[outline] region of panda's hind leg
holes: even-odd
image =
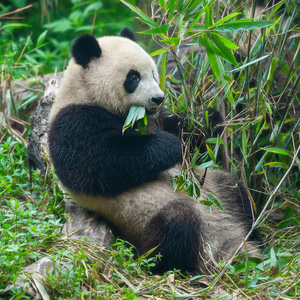
[[[150,220],[140,238],[137,249],[140,255],[145,253],[151,249],[156,248],[151,255],[154,256],[159,254],[162,256],[157,259],[156,267],[152,271],[159,272],[163,272],[175,269],[173,268],[179,269],[184,272],[187,271],[191,273],[199,272],[199,259],[200,237],[200,225],[198,217],[192,205],[183,199],[184,200],[175,200],[170,202],[160,209],[154,217]]]

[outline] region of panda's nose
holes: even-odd
[[[163,102],[164,98],[165,97],[154,97],[150,100],[157,105],[159,105]]]

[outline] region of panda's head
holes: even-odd
[[[66,71],[65,72],[63,82],[56,103],[56,111],[69,104],[85,104],[98,105],[106,109],[114,114],[123,115],[127,114],[131,106],[135,105],[144,107],[148,110],[158,107],[163,101],[164,94],[159,85],[159,77],[155,63],[152,59],[135,41],[134,35],[128,28],[122,30],[120,37],[114,36],[110,36],[102,37],[97,39],[90,35],[83,35],[76,39],[72,47],[72,58]]]

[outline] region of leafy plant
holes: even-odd
[[[27,0],[22,1],[11,1],[6,5],[0,3],[0,63],[4,65],[6,70],[10,66],[13,79],[21,77],[26,78],[30,76],[34,77],[37,72],[41,75],[63,70],[69,57],[69,52],[70,46],[75,38],[79,35],[85,33],[92,33],[97,36],[118,34],[124,26],[131,27],[132,21],[132,15],[129,10],[120,9],[122,5],[116,1],[103,0],[99,1],[90,0],[86,1],[75,0],[69,1],[37,1],[32,4]],[[19,14],[24,21],[20,21]]]
[[[299,5],[298,1],[286,1],[261,10],[260,15],[255,15],[255,8],[233,2],[221,3],[213,1],[157,1],[153,3],[151,16],[124,0],[120,0],[137,14],[140,21],[148,25],[149,29],[142,33],[154,35],[157,47],[152,53],[161,69],[160,83],[168,97],[164,103],[172,113],[188,116],[189,128],[200,126],[206,134],[206,152],[200,152],[198,148],[190,157],[186,156],[182,173],[177,176],[176,187],[180,189],[185,188],[191,196],[197,197],[201,193],[190,168],[199,165],[203,168],[209,167],[226,169],[242,180],[253,205],[254,212],[260,213],[254,225],[268,228],[268,221],[262,224],[266,212],[276,211],[280,215],[275,222],[282,232],[297,232],[299,213],[299,170],[300,166],[299,155],[300,148],[299,135],[299,113],[300,109],[299,88],[300,71],[299,66],[299,34],[291,30],[299,22]],[[209,136],[207,115],[202,113],[209,107],[218,110],[223,115],[225,131],[216,139]],[[260,280],[265,282],[272,281],[272,275],[265,281],[263,273],[251,275],[250,270],[259,263],[249,259],[233,271],[236,275],[241,267],[248,277],[244,279],[245,288],[253,291]],[[289,254],[282,266],[286,266],[298,256],[296,251],[289,252],[284,238],[278,238],[277,243],[283,247]],[[266,254],[273,258],[282,254],[279,247],[266,249]],[[231,265],[227,265],[223,272],[218,275],[230,276],[227,272]],[[292,289],[286,288],[287,296],[297,292]],[[223,154],[221,158],[217,155],[221,148]],[[280,296],[275,288],[272,295]],[[294,265],[294,270],[298,275],[299,271]],[[203,121],[198,121],[201,112]],[[250,10],[251,18],[246,16]],[[271,274],[275,268],[273,262]],[[189,150],[189,143],[184,144]],[[172,69],[167,67],[173,63]],[[211,201],[205,205],[213,205]],[[295,244],[300,245],[297,238]],[[217,278],[212,286],[218,282]]]
[[[145,107],[137,106],[132,106],[127,116],[123,126],[123,132],[130,127],[134,127],[135,123],[137,123],[138,130],[141,135],[147,134],[147,128],[146,130],[147,120],[147,115]]]
[[[150,27],[144,34],[154,34],[157,43],[161,48],[152,52],[153,56],[160,55],[158,62],[164,75],[168,63],[167,54],[175,60],[177,66],[168,74],[161,77],[161,86],[165,87],[169,98],[166,102],[172,112],[184,114],[197,126],[197,114],[206,107],[213,107],[221,112],[225,118],[226,131],[223,139],[218,139],[226,146],[223,164],[234,172],[240,169],[246,185],[255,188],[254,194],[260,208],[266,200],[260,190],[261,182],[266,180],[266,186],[276,186],[294,158],[300,164],[296,154],[299,141],[297,134],[299,122],[291,110],[286,109],[292,107],[290,100],[299,102],[297,93],[293,93],[284,100],[284,91],[291,87],[294,91],[299,90],[299,71],[292,69],[300,48],[294,47],[295,54],[290,71],[285,70],[285,75],[294,74],[294,78],[290,77],[290,84],[287,79],[280,95],[271,97],[271,91],[279,93],[274,80],[274,69],[277,63],[280,68],[279,61],[284,62],[286,57],[279,57],[283,53],[273,49],[273,41],[278,43],[278,31],[282,30],[282,18],[275,14],[280,5],[267,12],[261,20],[243,18],[243,7],[229,6],[234,12],[229,13],[230,10],[220,6],[216,6],[214,2],[190,1],[186,3],[182,1],[159,1],[160,6],[154,11],[155,19],[148,16],[137,7],[123,0],[121,1],[139,15],[139,19]],[[212,143],[210,139],[207,144],[207,153],[200,153],[200,160],[218,168]],[[239,64],[233,52],[237,50],[248,55],[239,57]],[[181,47],[190,47],[187,55],[180,57]],[[281,36],[285,41],[289,32],[287,26]],[[295,190],[298,177],[290,177]],[[278,176],[273,176],[273,172],[266,172],[274,167]],[[286,102],[285,109],[280,108],[280,101]],[[199,45],[205,48],[204,56],[199,49]],[[219,20],[216,10],[224,15]],[[299,7],[294,5],[293,15]],[[282,118],[278,114],[279,110],[283,113]],[[240,116],[238,124],[235,116]],[[291,18],[287,25],[291,26]],[[253,33],[246,30],[256,30]],[[268,44],[263,42],[268,38]],[[236,46],[242,44],[244,48]],[[274,58],[274,51],[278,57]],[[252,86],[255,81],[257,86]]]
[[[3,141],[0,147],[0,188],[1,192],[0,197],[1,204],[0,211],[0,290],[3,289],[8,282],[14,282],[24,265],[31,263],[42,257],[46,248],[57,239],[60,234],[60,228],[62,224],[61,219],[54,216],[61,214],[62,208],[59,204],[61,201],[61,194],[55,189],[55,196],[51,187],[46,188],[45,181],[37,172],[33,172],[33,181],[34,185],[30,187],[28,166],[26,167],[25,146],[9,137]]]

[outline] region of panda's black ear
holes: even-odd
[[[125,37],[135,42],[136,42],[136,39],[133,32],[129,29],[129,28],[125,27],[121,30],[120,36],[123,37]]]
[[[85,68],[89,63],[91,59],[95,57],[98,58],[101,56],[101,49],[98,42],[94,36],[86,34],[78,37],[73,44],[71,52],[77,64],[78,64]]]

